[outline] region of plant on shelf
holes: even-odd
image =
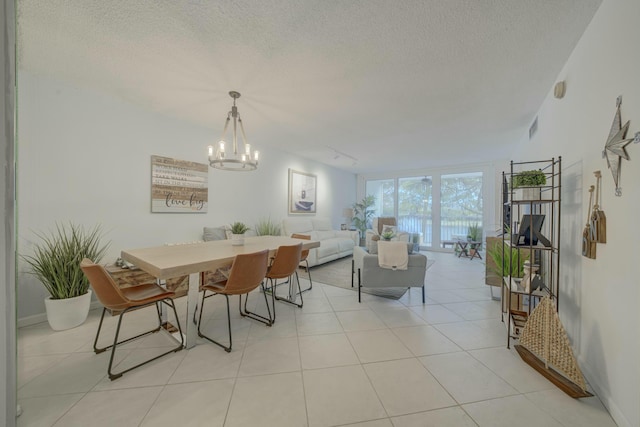
[[[528,170],[514,174],[511,183],[513,191],[513,200],[521,201],[532,200],[538,200],[547,199],[551,195],[551,191],[542,191],[541,187],[546,184],[546,175],[540,170]]]
[[[541,186],[546,184],[546,177],[544,173],[540,170],[528,170],[517,173],[513,176],[512,183],[512,188],[514,189],[522,187],[532,187]]]
[[[529,252],[515,248],[514,248],[503,242],[498,242],[494,245],[486,247],[487,255],[493,260],[494,265],[486,264],[496,274],[500,277],[506,277],[510,275],[516,278],[522,278],[524,274],[524,264],[529,258]]]
[[[365,234],[371,220],[376,210],[371,208],[375,203],[375,195],[368,195],[359,202],[353,205],[354,216],[352,220],[355,227],[360,231],[360,235],[361,239],[364,239]]]
[[[280,235],[281,231],[279,225],[273,222],[270,217],[260,220],[255,226],[255,231],[258,236],[276,236]]]
[[[91,294],[88,280],[83,273],[80,267],[81,259],[88,258],[97,263],[102,259],[108,249],[109,243],[102,244],[101,240],[103,236],[100,225],[88,230],[71,222],[68,226],[56,224],[56,230],[49,233],[35,233],[41,240],[40,244],[35,244],[32,255],[22,255],[21,257],[27,264],[31,274],[35,275],[51,296],[45,300],[45,306],[49,323],[54,330],[68,329],[82,324],[86,319],[89,309]],[[75,298],[79,307],[77,314],[70,316],[68,304],[62,309],[61,318],[57,316],[55,306],[61,305],[56,301],[70,301]]]

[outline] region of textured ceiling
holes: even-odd
[[[243,94],[238,103],[250,142],[267,158],[271,146],[354,172],[416,169],[455,164],[481,162],[504,157],[505,147],[523,137],[553,82],[602,0],[242,0],[224,1],[202,0],[18,0],[18,69],[48,75],[111,94],[144,108],[212,128],[212,141],[217,140],[232,100],[226,92],[236,90]]]

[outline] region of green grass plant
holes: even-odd
[[[41,239],[41,243],[35,245],[33,255],[25,255],[21,258],[27,263],[30,269],[30,273],[35,275],[44,286],[50,294],[52,299],[65,299],[80,296],[87,293],[90,284],[79,266],[83,258],[88,258],[98,264],[108,249],[109,243],[102,245],[101,240],[103,236],[100,225],[88,230],[71,222],[68,226],[56,224],[56,230],[49,233],[35,233]]]
[[[255,225],[255,229],[258,236],[279,236],[281,232],[280,227],[277,223],[272,222],[270,217],[262,219]]]

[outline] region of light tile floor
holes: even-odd
[[[356,292],[314,282],[313,290],[304,294],[305,306],[300,309],[277,302],[277,322],[272,328],[240,317],[232,303],[233,351],[229,353],[201,339],[194,348],[169,355],[111,382],[105,374],[110,353],[94,354],[91,347],[101,311],[94,310],[85,324],[69,331],[52,332],[46,323],[18,330],[18,398],[23,410],[17,426],[279,426],[360,426],[364,427],[459,426],[616,426],[597,396],[574,401],[524,363],[514,351],[506,349],[506,331],[500,319],[500,304],[492,300],[484,279],[484,262],[457,258],[448,253],[426,253],[437,262],[427,272],[427,301],[423,306],[419,289],[413,289],[398,301],[363,294],[363,303],[358,305]],[[124,367],[171,344],[166,335],[157,334],[123,346],[115,361]],[[223,297],[207,299],[205,332],[223,340],[226,336],[226,317]],[[134,335],[153,324],[154,309],[140,310],[125,317],[125,332]],[[260,312],[263,301],[257,293],[249,301]],[[114,332],[116,317],[106,321],[105,334]]]

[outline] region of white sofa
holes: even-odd
[[[352,255],[354,246],[357,246],[359,238],[357,231],[339,230],[332,229],[332,225],[330,219],[312,218],[285,218],[282,223],[281,231],[283,235],[290,236],[295,233],[301,234],[310,235],[312,240],[320,241],[320,247],[316,248],[310,250],[307,260],[310,267],[340,258]]]

